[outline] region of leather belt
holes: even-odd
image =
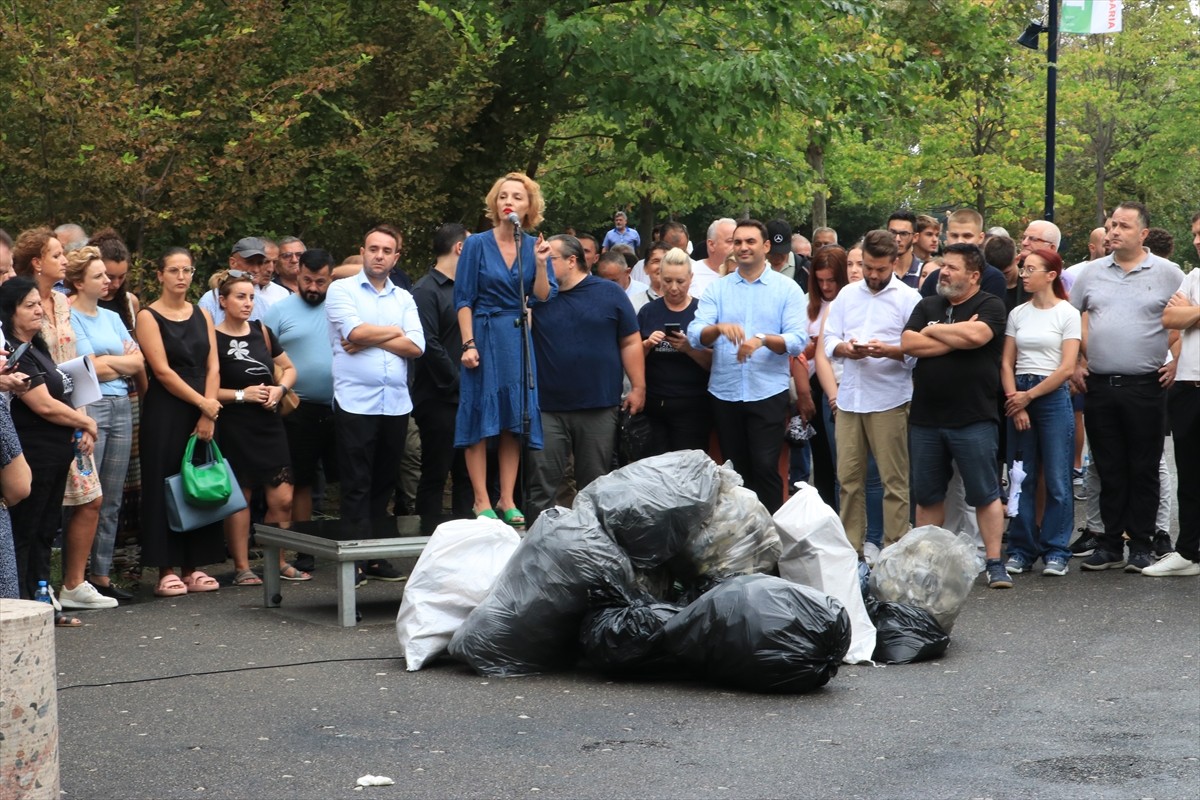
[[[1160,376],[1157,372],[1138,375],[1091,374],[1088,380],[1096,380],[1101,384],[1113,387],[1124,387],[1155,384],[1159,382]]]

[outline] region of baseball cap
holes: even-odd
[[[786,221],[780,220],[772,220],[766,224],[770,246],[770,253],[775,255],[784,254],[791,252],[791,241],[792,231],[790,226]]]
[[[266,245],[262,239],[255,237],[245,237],[236,242],[231,251],[231,255],[238,255],[244,258],[256,256],[266,256],[265,249]]]

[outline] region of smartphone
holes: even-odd
[[[854,342],[852,346],[856,349],[867,349],[871,346],[867,343],[861,342]]]
[[[3,370],[4,373],[13,373],[19,366],[19,362],[32,344],[26,341],[14,349],[7,358],[7,362]]]
[[[680,323],[673,323],[669,322],[664,324],[664,332],[669,335],[674,334],[679,334],[683,331]]]

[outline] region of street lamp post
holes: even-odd
[[[1047,55],[1046,140],[1044,218],[1053,222],[1055,211],[1054,189],[1055,185],[1056,136],[1057,77],[1057,61],[1059,30],[1059,0],[1050,0],[1047,5],[1047,25],[1032,21],[1018,40],[1019,44],[1034,50],[1038,49],[1038,35],[1044,32],[1048,34]]]

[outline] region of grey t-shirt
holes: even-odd
[[[1165,363],[1168,346],[1168,332],[1162,327],[1162,313],[1171,295],[1179,289],[1184,274],[1176,264],[1147,252],[1142,262],[1128,273],[1115,264],[1111,255],[1093,261],[1081,271],[1070,292],[1070,301],[1079,311],[1087,313],[1087,353],[1089,372],[1103,374],[1136,375],[1155,372]]]

